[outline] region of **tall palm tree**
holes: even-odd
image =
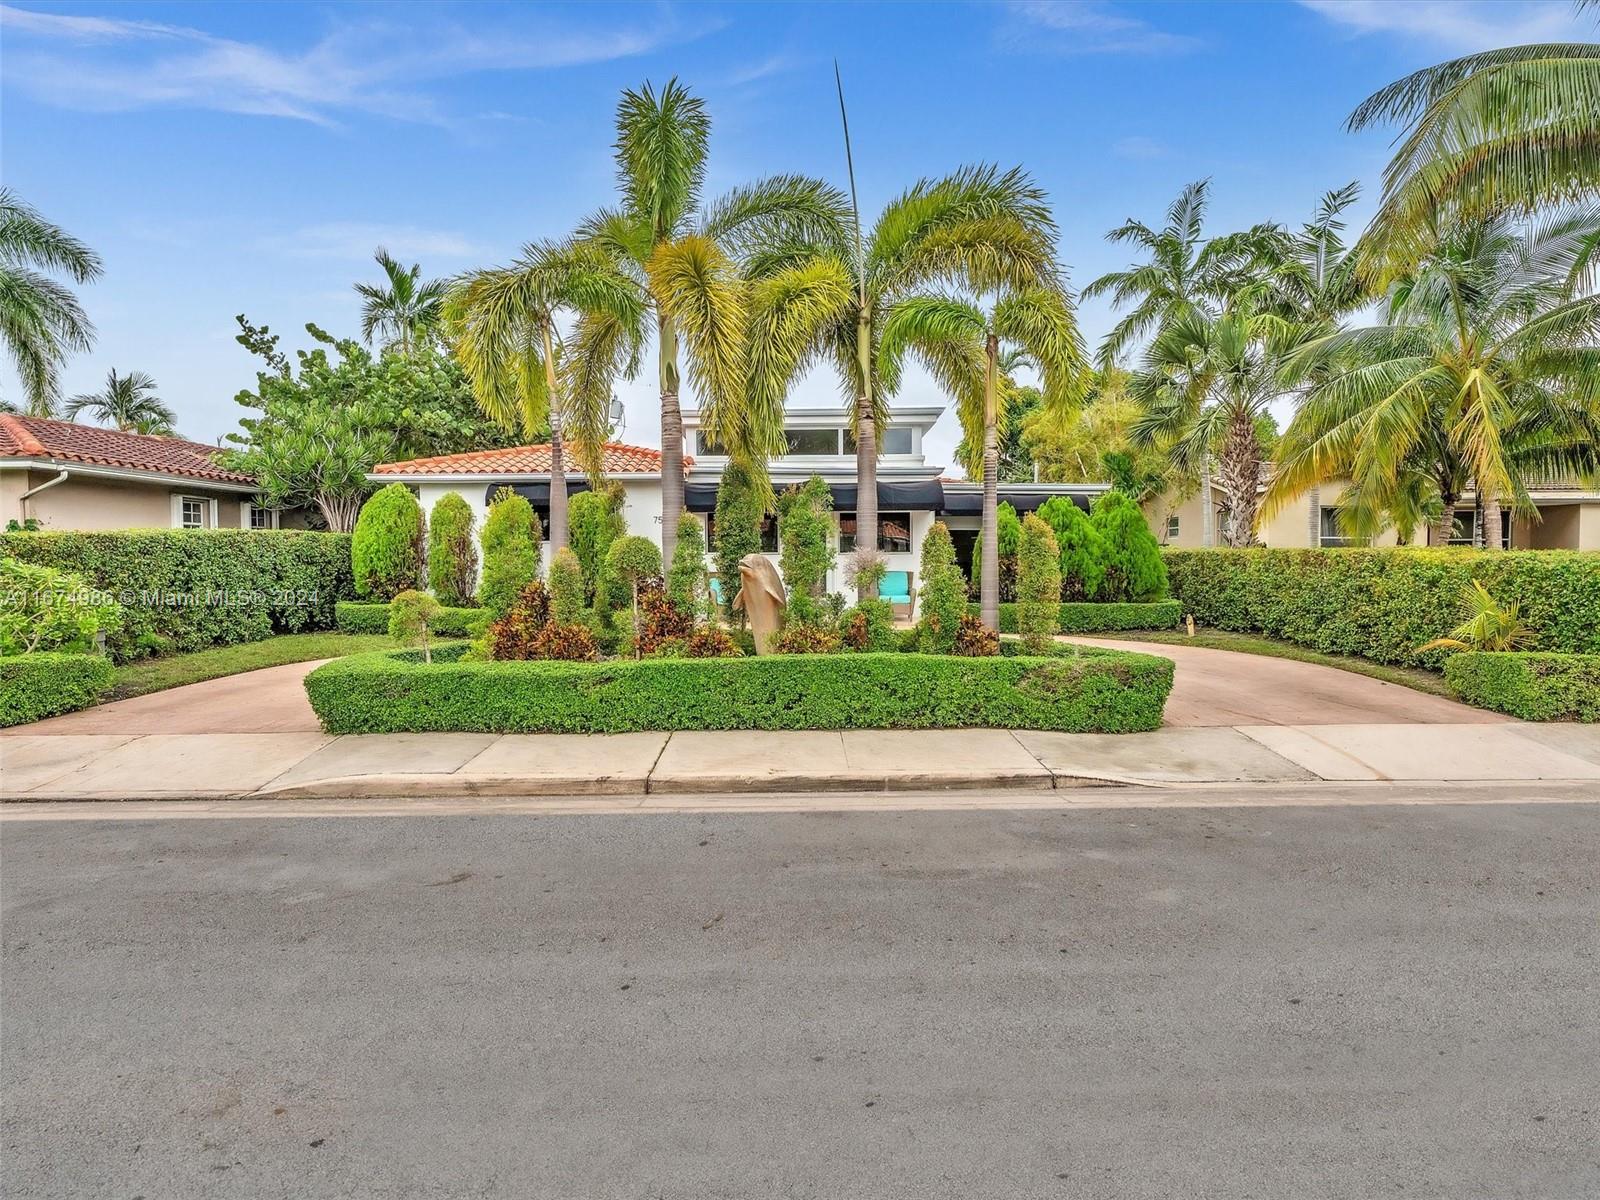
[[[422,280],[420,263],[405,267],[380,246],[373,257],[385,274],[385,282],[377,284],[357,283],[354,288],[363,301],[361,325],[363,339],[371,345],[375,334],[383,338],[383,348],[396,350],[405,357],[434,340],[440,327],[447,288],[446,280]]]
[[[91,282],[102,274],[101,260],[90,248],[47,220],[8,188],[0,188],[0,334],[20,378],[28,413],[50,417],[60,396],[59,370],[71,352],[86,350],[92,343],[94,330],[73,293],[45,272],[63,272],[78,285]]]
[[[564,243],[528,244],[510,266],[469,273],[451,291],[446,307],[446,326],[452,333],[456,354],[470,380],[480,408],[504,428],[530,436],[548,423],[551,449],[550,542],[552,553],[568,544],[567,495],[564,432],[571,410],[565,372],[560,370],[562,339],[558,321],[583,313],[606,314],[623,325],[636,328],[642,317],[640,296],[627,280],[618,276],[608,258],[593,248]],[[609,419],[610,396],[589,393],[579,397],[585,403],[600,405],[600,411],[581,415],[573,422],[580,431],[603,429]],[[579,456],[593,462],[597,448],[585,445]]]
[[[962,463],[970,474],[980,475],[983,481],[980,576],[980,614],[989,629],[999,629],[999,575],[997,509],[999,454],[998,430],[1019,390],[1002,367],[1002,346],[1025,353],[1042,376],[1042,411],[1061,418],[1080,402],[1088,363],[1071,303],[1063,287],[1032,287],[1002,292],[988,310],[964,298],[945,295],[910,296],[896,304],[887,315],[879,351],[890,375],[897,375],[901,358],[908,354],[919,360],[956,400],[966,445],[980,448],[975,460]]]
[[[1457,504],[1468,485],[1475,489],[1489,530],[1498,530],[1502,503],[1532,513],[1528,482],[1595,471],[1600,450],[1600,296],[1573,294],[1573,270],[1600,231],[1600,208],[1564,209],[1524,230],[1506,215],[1457,228],[1392,289],[1387,322],[1321,337],[1298,350],[1286,367],[1299,376],[1330,363],[1333,367],[1311,392],[1280,441],[1278,466],[1264,505],[1271,513],[1323,479],[1349,477],[1355,493],[1342,504],[1353,532],[1371,532],[1384,514],[1399,514],[1399,524],[1425,506],[1437,505],[1431,540],[1442,545],[1450,539]]]
[[[1391,278],[1425,257],[1440,229],[1509,212],[1525,215],[1541,207],[1593,197],[1600,192],[1600,44],[1558,43],[1518,46],[1465,56],[1411,74],[1371,95],[1352,113],[1347,128],[1361,130],[1384,123],[1400,123],[1404,135],[1386,171],[1381,206],[1361,244],[1364,269],[1380,278]]]
[[[1295,231],[1280,227],[1257,227],[1250,239],[1256,268],[1261,272],[1257,293],[1264,303],[1292,322],[1323,333],[1332,332],[1338,321],[1363,305],[1370,298],[1357,272],[1357,259],[1344,237],[1344,213],[1359,197],[1359,183],[1352,182],[1324,194],[1311,220]]]
[[[151,376],[141,371],[132,371],[122,376],[114,367],[108,373],[105,386],[101,392],[75,395],[67,403],[64,410],[65,419],[74,420],[86,412],[102,423],[107,423],[119,430],[147,434],[172,435],[175,431],[175,414],[155,393],[157,384]]]
[[[821,182],[794,175],[777,176],[737,190],[698,212],[709,146],[710,120],[703,103],[673,78],[658,92],[649,84],[624,92],[617,109],[615,154],[620,195],[618,205],[594,213],[578,227],[576,242],[605,256],[617,280],[630,285],[639,301],[629,314],[618,308],[585,311],[577,322],[567,365],[578,447],[596,447],[604,440],[600,417],[616,376],[632,377],[639,365],[639,348],[650,334],[655,337],[661,410],[663,551],[670,559],[683,507],[683,427],[679,398],[684,366],[710,416],[707,432],[716,433],[721,422],[736,426],[748,392],[750,292],[735,259],[766,241],[802,236],[841,221],[842,195]],[[597,459],[585,464],[597,473]]]

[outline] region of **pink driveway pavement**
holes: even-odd
[[[1329,667],[1221,650],[1094,639],[1072,639],[1090,644],[1147,652],[1172,659],[1176,665],[1174,689],[1164,712],[1168,726],[1379,724],[1455,724],[1504,722],[1508,718],[1404,687]],[[55,734],[147,734],[246,733],[317,731],[319,727],[300,682],[318,661],[274,667],[110,703],[0,733]]]

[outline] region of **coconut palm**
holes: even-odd
[[[684,368],[708,412],[707,433],[738,427],[749,381],[750,292],[735,259],[762,243],[804,236],[841,222],[842,195],[821,182],[793,175],[777,176],[736,190],[699,212],[711,123],[702,101],[672,79],[658,92],[649,85],[624,92],[617,110],[615,154],[620,195],[618,205],[595,212],[580,225],[575,241],[605,257],[616,279],[632,288],[638,302],[627,314],[620,307],[583,312],[577,323],[566,364],[578,449],[598,447],[605,437],[600,419],[616,376],[632,377],[639,365],[639,350],[648,335],[655,337],[661,411],[663,551],[670,560],[683,507],[683,429],[679,396]],[[600,464],[592,458],[585,465],[595,474]]]
[[[363,299],[361,325],[363,339],[371,345],[375,334],[382,338],[383,349],[393,349],[406,356],[433,341],[439,331],[447,287],[446,280],[422,280],[420,264],[404,267],[379,246],[373,257],[385,274],[385,282],[378,284],[357,283],[354,290]]]
[[[548,423],[551,451],[549,538],[552,553],[567,545],[567,495],[564,432],[571,409],[560,364],[562,340],[558,321],[584,313],[607,314],[624,325],[639,324],[641,298],[629,281],[618,276],[608,258],[596,250],[567,243],[528,244],[511,266],[473,272],[460,279],[446,304],[446,325],[481,410],[503,427],[529,437]],[[601,405],[601,411],[585,414],[573,423],[582,431],[603,430],[609,419],[610,396],[590,393],[580,398],[586,403]],[[580,457],[593,461],[596,448],[586,446]]]
[[[0,333],[20,379],[26,411],[37,416],[51,416],[60,395],[59,370],[71,352],[86,350],[92,343],[94,330],[74,295],[46,272],[61,272],[80,285],[98,278],[103,271],[99,257],[80,241],[46,220],[8,188],[0,188]]]
[[[1324,479],[1351,478],[1355,496],[1344,503],[1348,526],[1367,533],[1390,511],[1408,518],[1424,507],[1435,511],[1431,540],[1442,545],[1450,539],[1457,504],[1467,486],[1475,489],[1487,528],[1498,531],[1502,503],[1533,514],[1527,483],[1600,470],[1600,297],[1573,295],[1572,271],[1600,230],[1600,208],[1564,209],[1524,230],[1506,215],[1455,229],[1391,291],[1387,323],[1330,334],[1299,349],[1286,364],[1298,376],[1334,364],[1305,400],[1280,442],[1277,469],[1264,503],[1269,514]]]
[[[1331,332],[1338,321],[1362,306],[1369,298],[1356,269],[1357,259],[1344,237],[1344,213],[1359,197],[1359,183],[1352,182],[1324,194],[1311,220],[1295,231],[1279,227],[1258,227],[1250,236],[1251,248],[1265,291],[1260,293],[1265,303],[1288,320],[1324,333]]]
[[[1409,268],[1427,254],[1439,229],[1508,212],[1526,214],[1544,206],[1576,201],[1600,193],[1600,44],[1564,43],[1519,46],[1470,55],[1417,71],[1373,94],[1355,110],[1347,125],[1353,131],[1393,122],[1403,126],[1402,140],[1386,170],[1381,205],[1362,243],[1363,266],[1385,279]]]
[[[943,295],[910,296],[894,305],[885,321],[879,352],[888,375],[897,377],[901,358],[910,353],[956,399],[966,445],[979,447],[977,455],[962,463],[970,475],[979,475],[983,482],[980,576],[980,614],[986,627],[998,630],[999,582],[997,495],[999,456],[998,431],[1019,391],[1002,366],[1002,345],[1024,352],[1042,376],[1042,411],[1060,417],[1078,406],[1087,369],[1086,356],[1071,303],[1064,289],[1033,286],[1001,293],[988,311],[962,297]]]
[[[141,371],[133,371],[123,375],[113,368],[107,374],[105,387],[100,392],[75,395],[65,404],[64,415],[69,421],[87,413],[102,424],[108,424],[121,431],[149,434],[172,435],[175,431],[175,413],[155,394],[157,385],[151,376]]]

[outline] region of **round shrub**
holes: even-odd
[[[701,625],[683,642],[683,658],[711,658],[742,657],[744,653],[731,634],[721,626],[711,625]]]
[[[819,625],[801,622],[789,624],[770,641],[772,653],[779,655],[808,654],[835,654],[841,651],[842,645],[839,633]]]
[[[363,504],[352,535],[351,549],[354,583],[358,596],[387,602],[401,591],[420,587],[423,575],[424,521],[419,501],[403,483],[393,483],[377,491]]]
[[[725,611],[743,622],[743,611],[735,613],[730,605],[742,586],[738,566],[743,558],[761,550],[761,526],[765,513],[762,500],[748,469],[731,460],[724,469],[719,485],[714,518],[714,549],[720,587]]]
[[[1047,651],[1058,628],[1061,580],[1059,549],[1050,526],[1034,514],[1029,514],[1023,521],[1018,560],[1018,628],[1026,648],[1033,654]]]
[[[466,607],[473,605],[477,568],[477,554],[474,535],[474,515],[468,503],[459,493],[451,492],[440,498],[431,511],[428,532],[428,584],[443,605],[454,607]]]
[[[644,579],[661,576],[662,560],[659,548],[647,538],[635,534],[614,540],[608,552],[605,567],[605,578],[608,583],[625,589],[631,600],[631,630],[637,630],[639,623],[639,585]]]
[[[958,564],[948,527],[942,522],[935,522],[923,540],[919,565],[920,582],[918,612],[919,648],[924,653],[948,653],[952,651],[959,626],[967,608],[967,584]]]
[[[570,548],[564,547],[555,551],[551,561],[548,586],[552,618],[554,622],[565,625],[582,622],[585,608],[585,583],[579,559]]]
[[[506,614],[526,586],[539,577],[541,532],[537,515],[528,500],[503,487],[495,495],[482,528],[483,571],[479,591],[479,603],[497,617]]]
[[[1139,601],[1159,599],[1166,595],[1168,587],[1167,571],[1158,545],[1138,505],[1123,493],[1113,490],[1103,494],[1093,505],[1092,522],[1103,541],[1106,570],[1101,599],[1112,601]]]
[[[1062,581],[1061,598],[1064,602],[1097,600],[1104,585],[1106,571],[1106,550],[1105,541],[1089,516],[1068,497],[1055,495],[1038,509],[1037,516],[1051,526],[1059,546]]]

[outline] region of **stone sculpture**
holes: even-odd
[[[753,635],[757,655],[770,654],[770,641],[780,630],[786,603],[784,587],[780,576],[772,561],[761,553],[746,555],[739,563],[740,589],[733,602],[733,607],[746,613]]]

